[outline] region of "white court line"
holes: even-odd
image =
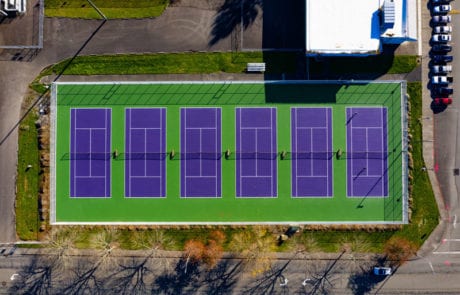
[[[372,129],[381,130],[382,128],[382,126],[378,127],[368,126],[370,127],[364,127],[358,126],[360,127],[352,127],[355,129]],[[353,121],[352,119],[351,121]]]
[[[100,179],[105,178],[107,177],[103,176],[76,176],[75,178],[89,179],[102,178]]]
[[[187,152],[187,119],[186,121],[187,115],[187,108],[185,108],[183,109],[184,115],[184,120],[183,124],[184,128],[184,154],[186,158]],[[187,198],[187,160],[183,161],[182,161],[184,165],[184,197]]]
[[[129,197],[133,196],[132,195],[132,163],[131,156],[130,156],[132,152],[132,134],[131,130],[132,124],[132,109],[130,108],[128,109],[129,113],[129,125],[128,129],[129,135],[129,143],[128,141],[129,149],[129,161],[128,159],[129,165],[128,179],[129,185]]]
[[[77,195],[76,176],[77,176],[76,171],[76,167],[77,161],[73,160],[74,174],[74,178],[73,195],[75,196]],[[72,148],[73,151],[76,155],[76,134],[76,130],[75,129],[73,133],[74,137],[73,144],[74,142],[74,144]],[[76,109],[72,109],[73,113],[73,116],[74,128],[76,128],[76,121],[77,111]]]
[[[161,130],[161,127],[157,128],[159,127],[132,127],[134,128],[130,128],[130,130],[147,130],[145,129],[152,130]],[[160,115],[161,117],[161,113],[160,111]],[[161,121],[161,118],[160,119]],[[161,125],[161,122],[160,123]]]
[[[199,131],[204,130],[216,130],[216,127],[185,127],[189,130],[201,130]]]
[[[366,127],[365,131],[366,129],[366,153],[369,153],[369,132],[367,131],[369,131]],[[369,168],[369,157],[366,157],[366,176],[368,176]]]
[[[75,128],[75,130],[102,130],[106,131],[107,128],[105,127],[106,128],[96,127],[78,127],[80,128]]]
[[[299,196],[298,188],[298,184],[297,177],[299,175],[298,168],[298,161],[297,157],[298,145],[299,140],[298,137],[298,133],[297,129],[298,123],[298,109],[300,108],[295,108],[295,116],[294,121],[295,125],[294,129],[296,142],[295,149],[295,154],[296,158],[294,162],[295,162],[296,180],[295,178],[296,194],[294,194],[296,197]]]
[[[353,154],[353,139],[352,141],[353,135],[353,119],[351,119],[350,123],[349,121],[350,127],[350,149]],[[351,191],[351,196],[354,196],[354,180],[352,175],[351,183],[350,181]],[[353,159],[350,159],[350,165],[351,167],[350,174],[353,175],[354,167],[353,164]],[[351,114],[355,113],[354,112],[354,108],[350,108],[348,109]],[[347,139],[348,141],[348,138]]]
[[[382,107],[381,109],[381,132],[382,136],[381,141],[381,147],[382,155],[385,151],[384,144],[384,112]],[[381,196],[384,196],[385,183],[385,179],[383,179],[385,170],[385,159],[382,159],[381,164],[382,185],[381,190]]]
[[[215,118],[215,127],[187,127],[186,115],[187,111],[192,109],[199,110],[204,108],[183,108],[184,112],[184,139],[180,139],[185,141],[184,148],[185,151],[184,154],[187,155],[187,151],[186,147],[189,145],[187,141],[187,134],[188,130],[199,130],[199,151],[200,155],[199,162],[199,176],[189,175],[187,174],[186,163],[188,161],[183,161],[185,166],[184,167],[185,197],[187,197],[187,190],[186,192],[187,184],[187,179],[192,178],[212,178],[216,179],[215,184],[215,192],[214,197],[218,197],[218,187],[219,185],[217,181],[219,177],[219,173],[218,169],[219,165],[218,161],[216,159],[214,166],[214,176],[207,176],[203,175],[203,161],[206,159],[203,159],[202,153],[204,153],[203,148],[204,143],[203,142],[203,130],[210,130],[214,131],[216,148],[217,149],[219,145],[218,142],[218,127],[220,130],[220,120],[218,120],[219,116],[219,112],[220,108],[206,108],[207,109],[213,109]],[[220,149],[213,152],[218,153]]]

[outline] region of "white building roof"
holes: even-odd
[[[380,27],[379,12],[380,0],[306,0],[306,46],[307,54],[377,54],[381,46],[380,37]]]
[[[417,7],[416,5],[417,1],[409,0],[385,0],[388,1],[394,2],[395,12],[395,19],[394,26],[389,28],[385,28],[382,33],[382,37],[405,38],[411,40],[417,40]],[[382,1],[381,4],[384,5],[385,1]]]

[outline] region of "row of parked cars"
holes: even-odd
[[[450,86],[454,78],[448,75],[452,72],[452,65],[448,64],[453,61],[453,56],[448,53],[452,51],[452,46],[449,44],[452,39],[452,27],[449,25],[451,21],[451,15],[447,14],[453,9],[449,3],[453,0],[431,0],[432,4],[432,18],[433,32],[431,40],[432,45],[430,55],[431,53],[431,86],[432,96],[435,104],[448,105],[452,103],[453,88]]]

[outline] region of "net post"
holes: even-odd
[[[228,148],[225,152],[225,159],[228,160],[230,158],[231,154],[230,148],[229,150]]]
[[[339,148],[336,153],[336,158],[337,160],[341,159],[343,153],[341,149]]]
[[[280,156],[281,160],[285,160],[286,158],[287,153],[286,152],[284,149],[282,152],[281,150]]]

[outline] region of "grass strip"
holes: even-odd
[[[160,16],[169,4],[169,0],[127,0],[123,1],[113,0],[92,0],[96,7],[100,9],[108,19],[133,18],[147,18]],[[50,17],[81,18],[84,19],[100,19],[100,16],[93,7],[89,4],[87,0],[47,0],[45,3],[45,16]]]
[[[248,62],[266,62],[268,74],[278,74],[285,73],[292,74],[296,73],[299,54],[291,52],[226,52],[200,53],[165,53],[134,55],[111,55],[89,56],[79,56],[67,67],[68,60],[62,61],[52,66],[51,70],[55,73],[62,73],[68,75],[118,75],[141,74],[188,74],[224,72],[231,73],[241,73],[245,71]],[[389,66],[385,65],[376,70],[373,65],[383,64],[383,61],[362,62],[356,63],[356,59],[347,59],[334,64],[333,71],[339,73],[344,70],[356,69],[357,73],[373,73],[385,70],[382,74],[406,73],[412,71],[417,65],[416,56],[394,56]],[[317,64],[311,66],[312,74],[321,72]]]
[[[18,147],[19,145],[18,157],[16,193],[16,230],[18,235],[21,240],[36,240],[38,236],[40,224],[39,217],[39,209],[38,207],[40,171],[38,141],[38,132],[34,122],[39,118],[36,112],[31,111],[20,124],[19,129],[19,138]]]
[[[409,100],[411,105],[410,133],[412,136],[412,153],[413,163],[412,175],[414,180],[411,182],[412,190],[412,204],[411,208],[412,214],[411,224],[405,225],[402,230],[397,232],[396,235],[404,237],[411,241],[416,245],[420,246],[424,242],[439,223],[439,213],[427,171],[421,168],[426,167],[423,158],[422,141],[423,143],[422,132],[422,100],[422,87],[420,82],[408,83],[407,91],[410,96]]]

